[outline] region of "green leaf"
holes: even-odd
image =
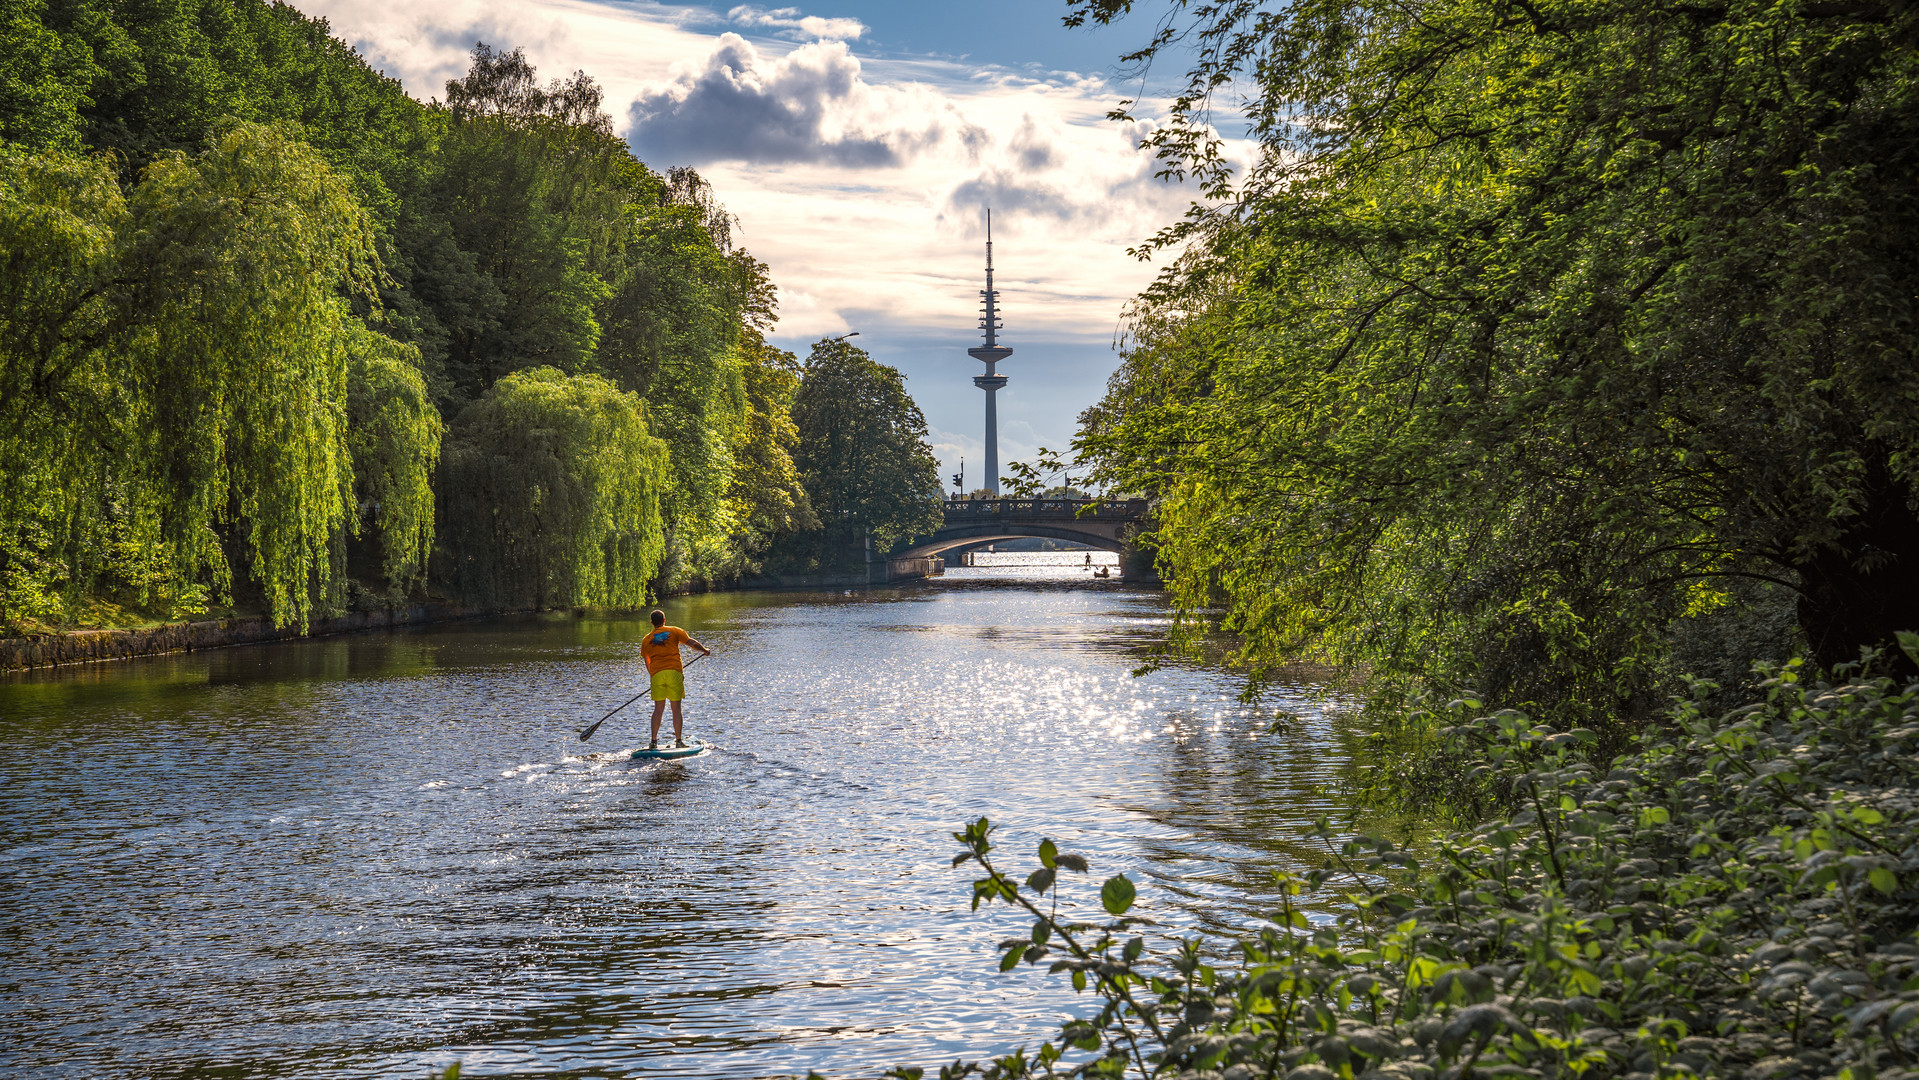
[[[1123,875],[1117,875],[1107,880],[1101,888],[1101,901],[1104,908],[1109,914],[1116,916],[1122,915],[1132,907],[1136,896],[1136,889],[1133,883]]]
[[[1883,867],[1876,867],[1871,870],[1868,875],[1871,885],[1881,893],[1890,895],[1895,892],[1898,886],[1897,875],[1890,869]]]
[[[1919,664],[1919,634],[1911,631],[1898,631],[1896,635],[1900,648],[1914,664]]]
[[[1081,873],[1089,872],[1089,865],[1085,858],[1079,855],[1070,853],[1058,853],[1055,858],[1055,862],[1058,867]]]
[[[1015,948],[1007,951],[999,965],[999,971],[1004,972],[1012,970],[1019,962],[1023,950]]]
[[[1050,869],[1056,868],[1056,859],[1058,854],[1057,847],[1051,839],[1043,839],[1039,846],[1038,855],[1043,867]]]

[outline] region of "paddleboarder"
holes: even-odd
[[[671,702],[674,739],[676,747],[684,747],[683,718],[684,678],[680,647],[685,645],[699,651],[702,656],[710,655],[710,650],[679,627],[666,625],[664,611],[654,609],[649,617],[654,628],[642,642],[641,653],[650,673],[653,708],[649,749],[656,749],[662,718],[667,704]]]

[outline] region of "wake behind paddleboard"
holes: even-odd
[[[641,749],[633,751],[631,756],[633,760],[678,759],[695,755],[707,749],[706,744],[699,740],[692,740],[684,747],[663,746],[657,749]]]

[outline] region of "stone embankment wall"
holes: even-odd
[[[303,636],[297,627],[276,628],[266,617],[171,624],[149,629],[77,631],[23,638],[0,639],[0,670],[16,670],[119,659],[297,638]],[[423,604],[376,612],[353,613],[333,618],[314,620],[306,636],[314,637],[492,614],[443,604]]]

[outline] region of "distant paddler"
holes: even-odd
[[[686,747],[683,732],[684,665],[681,656],[681,646],[686,645],[698,651],[702,657],[710,655],[710,650],[679,627],[666,625],[664,611],[653,610],[650,617],[653,628],[641,645],[641,653],[650,673],[652,697],[654,704],[648,750],[656,749],[663,714],[668,703],[672,706],[673,733],[676,747]]]

